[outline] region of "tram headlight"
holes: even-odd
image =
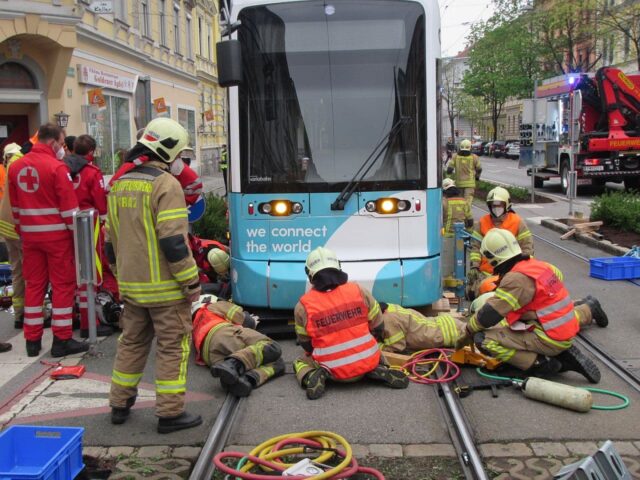
[[[282,216],[287,215],[288,215],[291,209],[291,205],[290,202],[282,201],[276,201],[272,206],[274,215]]]
[[[391,213],[395,213],[397,210],[397,201],[394,201],[394,199],[380,199],[379,201],[378,199],[379,205],[379,209],[380,213],[384,213],[388,214]]]
[[[258,206],[258,210],[260,213],[275,216],[288,216],[292,214],[297,214],[302,213],[303,209],[302,203],[296,202],[292,202],[288,200],[271,200],[273,201],[262,203]]]

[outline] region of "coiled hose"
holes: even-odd
[[[359,466],[353,455],[351,446],[343,437],[335,433],[326,431],[308,431],[297,433],[287,434],[271,438],[256,447],[248,454],[240,452],[221,452],[214,457],[214,463],[217,469],[233,478],[252,480],[272,480],[277,479],[304,480],[344,479],[359,473],[370,475],[379,480],[384,480],[384,476],[377,470],[370,468]],[[337,466],[331,467],[323,473],[311,477],[303,476],[275,476],[271,474],[265,475],[251,472],[254,468],[258,467],[265,471],[283,472],[296,463],[283,463],[282,457],[293,455],[307,454],[311,452],[321,452],[316,458],[311,460],[316,463],[322,464],[335,458],[341,459]],[[235,468],[225,465],[222,460],[236,457],[239,461]]]
[[[460,367],[449,359],[449,355],[454,351],[450,349],[434,348],[416,352],[412,354],[409,361],[403,365],[402,369],[409,377],[412,382],[423,384],[430,384],[447,383],[456,379],[460,374]],[[434,378],[431,377],[442,363],[446,366],[443,373]],[[426,372],[421,371],[421,367],[432,365],[432,367]]]

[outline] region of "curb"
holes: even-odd
[[[578,242],[583,243],[591,247],[599,249],[614,256],[624,256],[630,249],[622,247],[607,240],[597,240],[587,234],[577,233],[573,236]],[[546,219],[542,219],[540,224],[545,227],[560,233],[567,233],[572,228],[554,219],[548,218]]]

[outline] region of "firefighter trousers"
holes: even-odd
[[[230,357],[239,360],[245,367],[247,373],[253,372],[253,377],[257,379],[256,387],[261,386],[276,374],[272,363],[263,364],[263,352],[265,347],[276,342],[268,337],[252,329],[229,324],[216,329],[209,340],[208,351],[208,365],[212,366],[221,362]]]
[[[383,350],[398,353],[406,351],[416,351],[433,348],[454,347],[458,338],[465,333],[466,323],[448,314],[441,314],[436,317],[427,317],[414,310],[391,305],[383,315],[384,331]],[[398,311],[390,311],[393,309]]]
[[[23,242],[23,271],[26,289],[24,312],[24,335],[26,340],[35,341],[41,339],[43,331],[43,304],[47,285],[51,283],[52,293],[52,321],[51,326],[54,336],[62,340],[66,340],[72,337],[72,324],[73,310],[76,282],[73,240],[70,236],[68,240],[52,242]]]
[[[128,399],[137,395],[137,387],[143,375],[146,362],[155,335],[157,340],[155,364],[156,412],[157,417],[174,417],[183,413],[186,388],[187,365],[190,351],[191,329],[190,303],[186,301],[175,305],[141,307],[125,300],[123,313],[120,320],[122,332],[118,340],[116,357],[114,363],[109,401],[112,407],[125,408]]]
[[[308,373],[323,367],[313,359],[311,355],[307,353],[303,353],[294,361],[293,365],[296,378],[299,384],[304,387],[303,380]],[[341,383],[351,383],[359,381],[366,376],[370,372],[347,380],[337,379],[332,376],[327,369],[327,376],[330,380]],[[387,364],[382,354],[380,357],[379,365],[387,365]]]
[[[515,331],[505,326],[501,322],[500,326],[483,331],[484,337],[480,348],[490,355],[521,370],[528,370],[534,363],[538,355],[553,357],[572,346],[572,340],[559,341],[549,338],[541,328],[537,327],[532,331]],[[591,309],[585,304],[575,306],[575,313],[580,323],[581,328],[592,323]]]
[[[475,191],[475,187],[464,187],[459,189],[463,195],[467,203],[470,207],[471,208],[473,201]]]
[[[10,239],[6,238],[5,241],[7,248],[9,259],[11,265],[13,293],[12,302],[16,319],[23,315],[24,311],[25,291],[25,284],[23,276],[23,258],[22,243],[20,240]]]

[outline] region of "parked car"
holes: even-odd
[[[519,142],[512,142],[508,144],[507,152],[506,153],[506,157],[510,159],[518,159],[519,157],[520,150],[520,146]]]
[[[485,156],[489,156],[493,143],[494,142],[487,142],[484,146],[483,151],[483,155]]]
[[[475,142],[474,144],[473,142],[471,149],[471,153],[479,155],[481,155],[483,150],[483,142]]]
[[[507,142],[502,140],[497,140],[499,141],[494,142],[492,146],[492,156],[497,158],[502,157],[506,155],[506,148]]]

